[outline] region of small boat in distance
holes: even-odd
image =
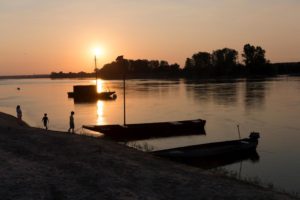
[[[98,80],[97,58],[98,50],[96,50],[94,59],[95,63],[95,78],[96,84],[94,85],[74,85],[73,88],[73,92],[68,92],[68,98],[73,98],[75,103],[82,103],[91,102],[95,102],[98,100],[114,100],[118,97],[117,96],[115,91],[108,91],[100,92],[100,94],[97,90]]]
[[[115,100],[117,97],[115,91],[106,91],[98,93],[96,85],[77,85],[73,86],[73,92],[68,92],[68,98],[73,98],[75,103],[86,102],[93,102],[99,100]]]
[[[242,154],[251,152],[255,152],[258,144],[258,140],[260,136],[258,132],[251,132],[249,138],[246,138],[237,140],[217,142],[204,144],[195,145],[175,148],[155,151],[151,152],[152,154],[157,156],[170,158],[173,159],[177,159],[181,161],[192,159],[200,159],[216,157],[225,157],[223,156]]]
[[[86,129],[102,133],[106,136],[114,140],[121,141],[139,140],[146,139],[162,137],[181,136],[186,135],[205,134],[204,128],[206,121],[201,119],[196,119],[194,120],[189,120],[168,122],[164,122],[144,123],[137,124],[115,125],[83,125],[82,127]]]

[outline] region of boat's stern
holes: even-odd
[[[256,132],[251,132],[249,136],[249,139],[253,141],[258,141],[258,140],[260,137],[260,133]]]

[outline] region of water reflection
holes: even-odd
[[[211,169],[225,166],[237,163],[241,163],[245,161],[248,161],[254,163],[259,162],[260,157],[259,156],[257,152],[250,152],[246,153],[241,153],[233,154],[225,156],[213,157],[202,159],[197,159],[181,160],[177,160],[177,162],[179,162],[197,167],[204,169]],[[240,170],[241,172],[241,167]]]
[[[99,93],[103,91],[103,80],[99,79],[97,79],[97,82],[95,79],[95,84],[97,84],[97,93]]]
[[[207,102],[210,98],[210,90],[211,88],[209,84],[195,84],[191,85],[186,85],[186,89],[188,97],[190,97],[198,101],[203,102]]]
[[[177,91],[179,83],[179,80],[167,80],[169,81],[163,80],[150,80],[152,81],[146,80],[139,80],[137,81],[131,80],[126,82],[126,89],[128,93],[135,93],[144,98],[145,97],[152,96],[154,95],[160,97],[167,96],[171,95],[174,91]]]
[[[212,82],[214,83],[208,82],[195,82],[187,81],[186,88],[187,94],[188,96],[193,98],[198,101],[203,102],[207,102],[208,100],[212,101],[218,105],[229,105],[236,104],[238,100],[238,88],[239,82],[233,82],[227,83],[229,82],[218,83]]]
[[[232,106],[238,104],[238,100],[244,100],[244,105],[247,110],[252,109],[261,109],[265,104],[265,99],[267,86],[268,82],[264,79],[256,80],[246,80],[238,79],[234,81],[215,82],[209,81],[204,82],[196,81],[185,81],[186,92],[188,97],[200,102],[205,103],[209,101],[217,105]],[[243,95],[244,93],[244,98],[239,95]]]
[[[103,101],[98,100],[97,103],[97,125],[105,124],[104,121],[105,123],[104,118],[104,105]]]
[[[266,81],[264,80],[259,81],[247,80],[245,84],[245,104],[246,110],[253,109],[261,109],[263,108],[265,104],[266,86]]]
[[[236,104],[237,102],[237,84],[235,83],[223,83],[221,84],[216,84],[214,88],[213,86],[212,89],[211,94],[214,101],[219,105],[229,105]]]

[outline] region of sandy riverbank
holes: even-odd
[[[175,163],[114,143],[114,142],[86,136],[74,135],[62,132],[48,131],[27,126],[19,126],[14,117],[0,112],[0,199],[74,199],[173,199],[177,200],[202,199],[294,199],[286,195],[226,178],[219,177],[208,173],[196,168]]]

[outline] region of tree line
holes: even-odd
[[[265,50],[259,46],[255,46],[248,44],[244,45],[242,56],[243,60],[243,64],[238,62],[238,52],[234,49],[226,48],[214,50],[212,53],[206,52],[200,52],[193,54],[191,58],[187,58],[183,70],[186,75],[191,76],[203,76],[207,77],[218,76],[229,76],[252,75],[265,75],[274,73],[271,68],[270,61],[266,59],[265,54]]]
[[[98,76],[102,78],[121,78],[124,74],[128,77],[135,77],[139,78],[146,77],[206,77],[232,77],[249,76],[264,75],[262,76],[270,75],[294,73],[300,73],[300,63],[283,63],[271,64],[269,60],[266,59],[266,52],[262,47],[249,44],[245,44],[243,48],[242,59],[242,63],[240,63],[238,59],[239,53],[234,49],[228,48],[218,49],[211,52],[199,52],[194,54],[189,58],[186,59],[185,64],[182,69],[177,63],[170,64],[166,61],[162,60],[161,61],[157,60],[137,59],[138,60],[125,59],[124,56],[118,56],[115,61],[104,65],[101,69],[97,69],[92,73],[87,73],[83,72],[77,73],[65,73],[61,72],[57,73],[53,72],[51,74],[51,78],[70,77],[93,77],[97,71]]]
[[[99,71],[98,69],[98,74],[102,77],[109,78],[113,78],[113,77],[126,75],[128,77],[147,77],[168,76],[180,76],[181,71],[180,67],[177,63],[173,64],[169,64],[167,61],[161,60],[162,61],[156,60],[152,60],[142,59],[134,60],[126,59],[122,56],[118,56],[115,61],[112,62],[108,64],[105,64]]]

